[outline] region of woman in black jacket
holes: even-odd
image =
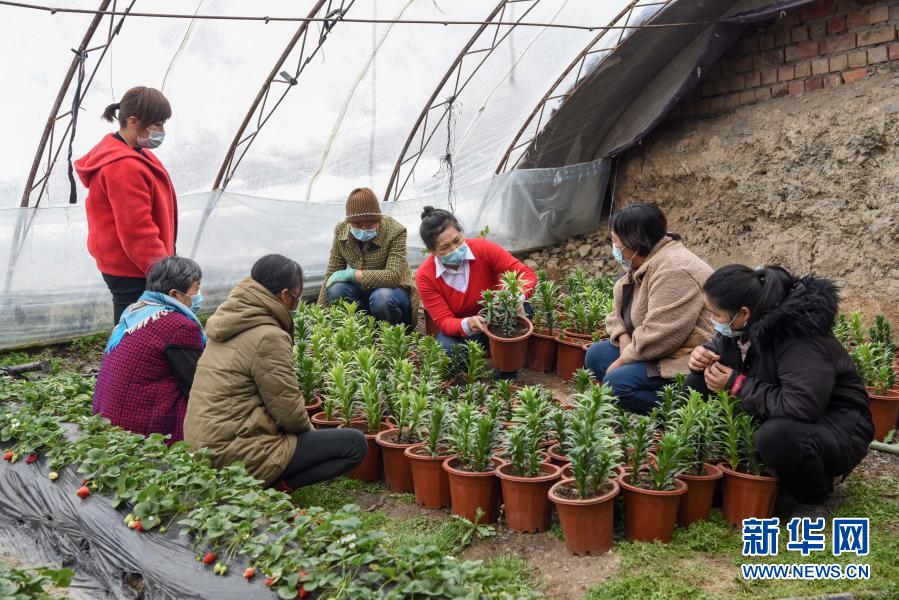
[[[850,357],[832,333],[839,301],[836,285],[828,280],[810,277],[796,278],[778,266],[754,269],[736,264],[717,269],[702,287],[717,335],[707,345],[698,347],[691,353],[687,386],[704,393],[727,389],[761,424],[755,439],[762,461],[777,474],[781,484],[800,504],[797,516],[823,516],[834,508],[833,478],[847,475],[865,456],[874,433],[866,390]]]

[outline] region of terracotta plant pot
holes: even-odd
[[[458,459],[454,457],[446,459],[443,463],[443,468],[448,474],[451,499],[451,513],[461,516],[473,522],[477,520],[477,509],[480,508],[484,513],[478,522],[482,524],[495,522],[497,517],[497,510],[500,494],[500,483],[493,470],[481,472],[470,472],[458,469]],[[493,458],[493,469],[501,465],[501,461]]]
[[[585,334],[569,329],[563,329],[563,332],[566,337],[576,339],[591,341],[593,338],[591,334]]]
[[[886,394],[882,395],[873,394],[872,388],[867,388],[870,400],[870,409],[875,430],[874,438],[878,441],[883,441],[890,430],[896,429],[897,418],[899,418],[899,392],[892,390],[888,390]]]
[[[445,455],[433,457],[426,453],[422,443],[405,449],[404,454],[409,461],[417,505],[431,509],[439,509],[451,506],[448,472],[443,469],[443,462],[452,455]]]
[[[721,467],[724,474],[722,489],[722,499],[724,518],[730,524],[736,527],[741,527],[743,519],[752,518],[769,518],[773,513],[774,505],[777,493],[777,478],[768,476],[757,476],[733,470],[723,465]]]
[[[419,443],[396,443],[395,439],[397,433],[395,429],[379,432],[376,437],[376,442],[381,448],[386,486],[392,491],[410,493],[414,491],[414,486],[412,477],[410,461],[405,454],[406,449]]]
[[[430,315],[426,310],[423,310],[425,318],[425,330],[427,335],[432,336],[436,336],[439,330],[437,325]]]
[[[556,365],[557,341],[555,336],[542,333],[534,332],[528,341],[528,347],[526,361],[526,367],[535,371],[545,373],[553,371]]]
[[[533,331],[533,325],[531,321],[525,318],[519,318],[520,322],[524,328],[524,333],[515,337],[509,338],[499,336],[487,329],[486,334],[489,339],[489,348],[494,368],[502,372],[514,372],[520,370],[524,365],[528,347],[528,340]]]
[[[557,340],[557,362],[556,371],[558,376],[562,379],[567,381],[572,377],[575,371],[583,367],[586,353],[586,349],[584,345],[584,340],[567,338]]]
[[[311,415],[310,419],[317,429],[325,429],[336,428],[343,424],[343,420],[336,416],[331,420],[326,420],[324,412],[319,412]]]
[[[569,460],[565,455],[561,454],[560,444],[555,444],[548,449],[548,453],[552,463],[559,466],[563,466],[568,464]]]
[[[707,519],[711,510],[718,482],[723,477],[723,473],[719,467],[709,464],[704,464],[704,475],[682,474],[678,477],[687,484],[688,491],[681,501],[677,519],[677,524],[682,527],[687,527],[695,521]]]
[[[562,468],[561,475],[561,479],[566,480],[571,480],[574,478],[572,468],[570,463],[566,463],[566,464],[560,467]]]
[[[677,479],[675,490],[653,490],[641,488],[630,483],[631,473],[626,473],[618,477],[618,482],[624,492],[625,528],[628,539],[640,541],[657,541],[668,542],[672,539],[681,499],[687,492],[687,484]]]
[[[368,446],[366,455],[362,462],[345,475],[349,478],[365,482],[371,482],[378,481],[381,477],[383,468],[381,449],[376,440],[377,434],[369,434],[364,423],[353,422],[349,427],[362,431],[365,435]],[[390,429],[389,425],[382,423],[380,431],[384,431]],[[343,428],[344,424],[339,427]]]
[[[548,491],[561,475],[561,467],[541,462],[539,476],[533,478],[514,475],[512,465],[499,466],[495,471],[500,480],[507,524],[514,531],[522,533],[540,532],[549,530],[551,524],[550,511],[551,507]]]
[[[614,499],[619,493],[619,484],[611,479],[607,484],[608,491],[598,497],[581,500],[575,498],[573,493],[563,494],[567,490],[574,491],[574,483],[570,480],[564,480],[555,484],[548,492],[548,497],[556,506],[566,546],[570,553],[580,556],[589,554],[598,555],[606,552],[613,546],[614,520]]]

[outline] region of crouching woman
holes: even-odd
[[[764,463],[777,474],[783,487],[800,503],[796,516],[819,517],[832,512],[836,504],[832,494],[834,478],[847,475],[865,456],[874,433],[866,390],[851,358],[832,333],[839,302],[836,286],[828,280],[810,277],[796,278],[778,266],[754,269],[738,264],[721,267],[708,278],[703,287],[705,302],[711,313],[717,335],[711,342],[692,351],[687,386],[702,392],[726,390],[740,400],[744,409],[762,422],[756,436],[757,449]]]
[[[352,469],[366,456],[367,444],[363,433],[352,429],[314,430],[307,414],[303,395],[298,385],[293,363],[293,313],[299,305],[302,292],[302,268],[294,261],[281,255],[269,255],[257,260],[249,276],[239,283],[207,323],[208,345],[198,364],[184,426],[185,439],[193,449],[207,448],[214,466],[222,468],[236,461],[242,462],[250,474],[268,484],[278,483],[279,489],[287,490],[333,478]]]

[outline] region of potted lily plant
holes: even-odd
[[[534,332],[529,339],[526,363],[527,368],[540,372],[550,372],[555,369],[557,348],[556,331],[561,290],[557,283],[545,278],[545,273],[541,271],[538,275],[538,280],[530,301],[534,311]]]
[[[360,464],[346,475],[350,478],[366,482],[372,482],[380,479],[382,468],[382,455],[380,447],[376,441],[377,434],[392,427],[384,421],[384,405],[381,391],[378,382],[379,373],[377,369],[372,369],[362,373],[359,389],[360,403],[363,419],[342,425],[342,427],[351,427],[361,430],[365,435],[368,445],[367,455]]]
[[[619,458],[618,450],[614,443],[608,412],[603,413],[599,405],[585,403],[572,410],[567,425],[564,449],[570,461],[572,476],[553,485],[548,492],[548,497],[556,506],[567,550],[576,555],[598,555],[606,552],[613,546],[614,522],[614,500],[620,490],[612,470]]]
[[[411,465],[404,451],[420,442],[422,420],[428,408],[427,388],[414,391],[403,391],[399,393],[395,402],[393,420],[396,428],[380,432],[376,437],[376,442],[381,448],[383,458],[385,479],[388,488],[394,491],[409,493],[414,492]]]
[[[567,439],[569,416],[570,411],[562,408],[555,408],[549,416],[554,434],[555,444],[549,447],[548,453],[552,463],[562,467],[566,465],[569,461],[565,451]]]
[[[742,410],[737,399],[730,397],[726,391],[720,391],[715,398],[715,406],[718,416],[719,443],[724,454],[725,462],[721,467],[724,474],[722,493],[723,513],[726,521],[736,527],[740,527],[744,518],[769,518],[773,512],[777,491],[777,478],[766,474],[755,445],[755,437],[757,426],[751,416]]]
[[[654,460],[649,460],[648,449],[655,428],[652,420],[646,416],[637,418],[625,436],[631,448],[630,469],[619,476],[619,484],[623,490],[626,534],[629,539],[641,541],[659,540],[665,542],[672,540],[682,496],[687,493],[687,485],[676,477],[683,471],[686,441],[675,433],[666,433],[658,443]]]
[[[447,375],[450,359],[443,350],[436,338],[428,336],[424,336],[419,341],[417,345],[417,352],[420,364],[419,371],[419,376],[422,381],[427,381],[437,388]]]
[[[314,357],[305,353],[296,357],[295,366],[298,381],[302,390],[307,412],[310,416],[321,411],[322,403],[322,390],[324,383],[324,375],[322,371],[322,364]],[[302,346],[296,348],[299,350]]]
[[[498,425],[488,414],[480,413],[475,406],[463,402],[458,405],[450,430],[449,437],[450,449],[456,456],[444,460],[443,468],[448,473],[452,513],[479,524],[490,523],[496,521],[500,487],[494,469],[501,463],[494,455],[498,438]]]
[[[500,480],[507,524],[514,531],[522,533],[547,531],[551,525],[550,512],[551,506],[548,494],[549,489],[560,476],[561,470],[558,466],[542,462],[539,456],[538,437],[532,427],[535,418],[530,424],[526,421],[508,430],[506,437],[508,462],[499,466],[494,470]]]
[[[710,463],[716,432],[715,412],[711,404],[706,402],[700,393],[694,390],[690,390],[684,403],[671,413],[668,425],[686,445],[685,470],[677,477],[687,484],[688,489],[681,501],[677,520],[678,526],[687,527],[695,521],[707,519],[712,507],[718,483],[723,478],[723,471],[717,466]]]
[[[502,372],[513,372],[523,368],[527,352],[528,340],[533,330],[533,324],[519,313],[525,295],[524,288],[520,273],[513,271],[502,273],[500,288],[496,290],[487,289],[482,292],[481,304],[487,325],[486,334],[489,340],[490,351],[494,367]]]
[[[557,337],[557,350],[556,373],[562,380],[567,381],[571,379],[578,370],[583,368],[587,349],[592,341],[579,338],[573,338],[566,334],[566,330],[571,319],[566,315],[560,321],[561,330]]]
[[[890,431],[895,429],[899,412],[899,391],[895,390],[896,382],[896,371],[893,364],[894,356],[892,348],[883,342],[876,343],[864,343],[856,346],[851,355],[859,375],[864,379],[870,402],[870,409],[875,429],[875,440],[882,441],[886,438]]]
[[[312,415],[311,419],[316,428],[320,429],[335,428],[346,422],[351,422],[355,416],[355,398],[357,390],[357,383],[350,373],[346,363],[340,360],[333,364],[328,373],[327,382],[327,392],[322,401],[322,411]],[[345,421],[341,417],[345,410],[350,417]]]
[[[470,385],[476,383],[489,379],[485,348],[479,343],[472,340],[468,340],[463,344],[456,344],[453,348],[460,348],[463,357],[464,373],[465,382]]]
[[[450,420],[449,403],[444,399],[435,399],[428,410],[426,428],[427,432],[422,443],[406,448],[404,452],[409,461],[416,501],[419,506],[432,509],[449,507],[451,503],[448,473],[442,467],[444,461],[453,455],[446,441],[446,433],[449,427]]]

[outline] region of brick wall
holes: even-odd
[[[686,96],[672,111],[670,118],[697,116],[723,112],[741,105],[759,102],[775,97],[813,92],[820,89],[847,84],[867,76],[875,65],[899,59],[899,43],[896,38],[899,21],[899,0],[817,0],[803,8],[785,12],[777,19],[749,30],[704,77],[704,81]]]

